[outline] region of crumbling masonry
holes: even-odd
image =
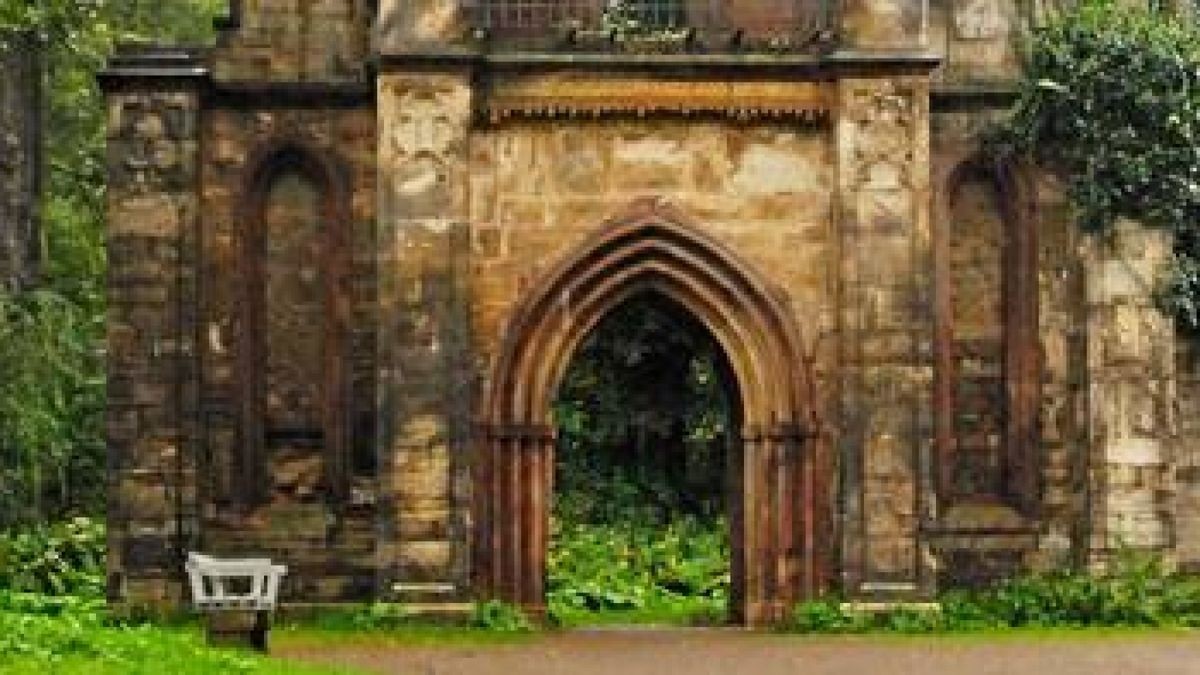
[[[284,602],[332,602],[383,598],[443,607],[494,596],[541,610],[555,430],[548,403],[577,343],[611,308],[640,293],[661,294],[695,316],[725,350],[739,396],[741,429],[731,480],[734,616],[751,624],[779,619],[794,601],[832,590],[863,599],[920,599],[947,585],[974,584],[1023,569],[1079,564],[1102,567],[1121,546],[1156,551],[1178,568],[1200,569],[1200,363],[1153,303],[1153,289],[1171,242],[1129,223],[1103,241],[1077,231],[1057,180],[1030,167],[998,165],[981,154],[980,135],[1007,108],[1018,66],[1014,42],[1038,17],[1013,0],[629,1],[639,26],[615,25],[605,0],[248,0],[233,3],[215,49],[144,48],[122,52],[103,77],[109,105],[109,299],[110,595],[114,603],[180,603],[183,552],[268,555],[289,564]]]

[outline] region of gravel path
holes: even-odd
[[[1200,675],[1200,636],[1166,634],[1072,637],[988,638],[814,638],[768,635],[729,630],[575,631],[537,638],[528,643],[501,646],[443,647],[291,647],[280,650],[279,656],[308,661],[356,666],[373,672],[421,675],[719,675],[1098,675]]]

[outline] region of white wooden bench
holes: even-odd
[[[266,652],[270,623],[270,614],[276,607],[280,581],[287,572],[287,567],[263,558],[241,559],[219,559],[198,553],[191,552],[185,565],[195,608],[205,614],[209,637],[213,641],[243,641],[248,637],[250,645]]]

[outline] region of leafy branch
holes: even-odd
[[[1175,250],[1171,274],[1160,290],[1160,299],[1185,328],[1200,332],[1200,31],[1195,24],[1105,0],[1089,2],[1033,32],[1026,54],[1026,77],[1021,85],[1015,112],[994,137],[994,147],[1001,156],[1026,155],[1068,177],[1068,195],[1076,210],[1079,225],[1087,231],[1102,232],[1124,217],[1174,234]]]

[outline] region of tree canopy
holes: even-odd
[[[104,383],[104,310],[105,106],[95,78],[118,42],[154,40],[202,44],[211,38],[213,18],[225,8],[224,0],[173,0],[169,2],[139,2],[135,0],[0,0],[0,48],[37,48],[43,68],[44,190],[42,197],[42,277],[37,287],[19,294],[0,293],[0,486],[0,528],[42,520],[74,512],[100,512],[104,505],[105,448],[103,431]]]
[[[1108,230],[1119,219],[1125,218],[1175,234],[1175,254],[1170,278],[1160,290],[1161,300],[1187,330],[1200,331],[1200,31],[1195,23],[1155,11],[1136,9],[1111,0],[1091,0],[1034,31],[1026,47],[1026,68],[1013,114],[997,135],[996,147],[1002,157],[1026,156],[1064,176],[1081,227],[1094,233]]]

